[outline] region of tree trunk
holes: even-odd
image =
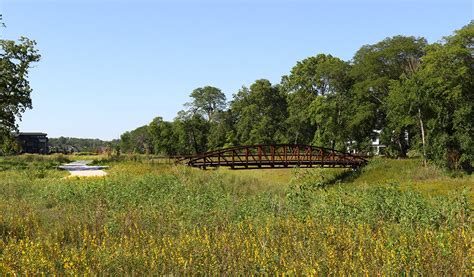
[[[199,153],[198,148],[197,141],[194,128],[195,127],[191,128],[191,131],[193,143],[196,155],[197,154]]]
[[[404,151],[401,139],[399,136],[398,140],[399,152],[399,156],[400,158],[404,158],[406,157]]]
[[[405,133],[406,130],[402,130],[402,131],[398,136],[398,141],[400,152],[399,150],[400,158],[406,158],[407,156],[407,150],[408,148],[406,140]]]
[[[423,165],[425,166],[427,165],[426,156],[425,140],[425,136],[424,125],[421,114],[421,111],[419,107],[418,110],[418,114],[420,125],[422,141],[423,157]]]

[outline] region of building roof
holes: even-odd
[[[14,133],[15,136],[47,136],[47,134],[46,133],[36,132],[20,132],[18,133]]]

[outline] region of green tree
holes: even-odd
[[[214,150],[220,148],[233,146],[238,144],[235,138],[235,118],[231,110],[225,111],[220,111],[216,113],[214,117],[214,121],[210,124],[210,128],[208,142],[208,149]]]
[[[153,148],[155,154],[168,155],[177,155],[177,149],[176,145],[177,137],[173,129],[173,124],[169,122],[164,121],[161,117],[157,117],[148,125],[148,129]]]
[[[221,90],[215,87],[209,86],[204,87],[195,89],[189,96],[194,100],[186,105],[190,107],[190,110],[194,113],[199,113],[205,116],[208,121],[212,121],[214,113],[224,110],[226,107],[226,98],[225,94],[221,92]]]
[[[315,100],[311,103],[310,112],[312,123],[318,126],[314,135],[313,144],[320,146],[346,151],[348,147],[348,143],[352,141],[351,135],[352,135],[349,125],[351,114],[351,110],[347,108],[350,106],[350,101],[349,92],[346,90],[323,96],[317,96]]]
[[[383,130],[384,137],[391,138],[393,130],[387,129],[387,99],[389,92],[390,83],[394,80],[399,80],[409,67],[413,60],[419,60],[424,54],[424,50],[427,43],[424,38],[420,38],[400,36],[394,36],[372,45],[365,45],[355,54],[351,71],[351,75],[355,81],[353,88],[354,96],[352,100],[352,106],[353,116],[351,122],[351,129],[356,130],[354,139],[359,143],[362,143],[374,135],[373,130]],[[405,129],[399,133],[398,143],[399,145],[398,151],[400,156],[405,156],[409,146],[405,141]],[[390,144],[393,141],[387,138],[384,143]]]
[[[180,111],[177,117],[173,123],[174,131],[177,136],[178,140],[176,142],[178,146],[178,154],[184,154],[201,153],[207,151],[207,144],[209,129],[209,123],[201,114],[190,111]]]
[[[131,152],[133,148],[131,138],[130,132],[128,131],[127,131],[120,136],[120,143],[119,143],[121,151],[124,153],[129,153]]]
[[[305,59],[297,64],[292,70],[290,75],[282,77],[282,86],[288,95],[288,117],[286,121],[288,126],[290,142],[313,143],[334,148],[337,144],[339,148],[344,148],[348,135],[345,115],[349,104],[347,100],[350,87],[352,82],[348,74],[350,68],[349,64],[341,60],[330,55],[319,54],[319,55]]]
[[[19,145],[14,137],[8,134],[4,136],[3,139],[0,139],[1,144],[0,147],[0,155],[9,155],[13,154],[18,153],[21,151],[21,146]]]
[[[32,92],[28,79],[28,75],[31,64],[40,60],[40,56],[37,50],[35,41],[29,39],[22,36],[18,41],[0,39],[0,130],[0,143],[9,137],[12,131],[16,131],[18,126],[16,119],[20,120],[23,113],[28,109],[32,108],[31,92]]]
[[[413,59],[408,72],[401,75],[400,80],[392,80],[390,86],[390,91],[387,100],[387,129],[392,132],[384,134],[389,137],[384,140],[391,140],[392,144],[388,148],[387,153],[397,152],[401,149],[407,149],[404,144],[408,144],[412,149],[421,149],[417,146],[421,141],[421,147],[424,163],[426,164],[425,118],[429,112],[428,106],[429,98],[425,91],[421,90],[419,86],[420,83],[418,71],[420,63],[418,60]],[[395,146],[396,148],[393,152],[391,148]]]
[[[151,137],[148,131],[148,126],[146,125],[138,128],[134,130],[129,132],[125,132],[125,133],[121,135],[120,143],[120,147],[121,151],[125,153],[148,154],[153,153],[153,146]]]
[[[392,116],[391,121],[396,123],[399,114],[405,113],[405,124],[419,129],[418,137],[425,136],[427,157],[435,161],[441,161],[446,166],[452,169],[463,169],[467,171],[472,171],[474,159],[474,102],[474,23],[472,22],[457,32],[453,36],[445,38],[442,43],[437,43],[427,47],[427,52],[415,74],[405,76],[402,80],[392,83],[391,90],[392,103],[391,108],[402,110]]]
[[[244,87],[235,95],[231,105],[231,110],[235,117],[235,137],[239,144],[255,144],[278,143],[285,142],[286,134],[286,130],[285,121],[287,117],[287,104],[285,95],[278,86],[273,86],[268,80],[262,79],[253,83],[249,89]]]
[[[287,121],[289,133],[289,141],[297,143],[310,143],[313,139],[317,127],[314,120],[311,120],[310,111],[311,103],[319,96],[325,96],[329,94],[333,94],[337,91],[345,90],[350,83],[348,77],[347,72],[349,65],[341,60],[330,55],[321,54],[305,59],[299,62],[292,68],[290,75],[282,77],[282,88],[288,95],[288,117]]]

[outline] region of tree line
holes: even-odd
[[[243,87],[235,93],[229,102],[219,88],[207,86],[193,90],[190,95],[191,99],[170,123],[157,116],[149,124],[123,134],[120,140],[121,152],[169,155],[186,155],[235,145],[282,143],[309,144],[366,154],[371,151],[371,140],[378,136],[385,146],[385,154],[392,157],[422,156],[424,161],[431,160],[450,168],[472,171],[474,160],[474,108],[474,22],[472,22],[436,43],[428,44],[426,38],[407,36],[394,36],[371,45],[363,45],[349,62],[330,55],[319,54],[297,62],[288,75],[283,76],[277,85],[261,78],[248,87]]]
[[[406,157],[410,155],[418,155],[452,169],[471,171],[474,166],[474,108],[474,23],[472,22],[440,41],[429,45],[423,37],[396,36],[385,39],[375,44],[362,46],[349,62],[330,55],[321,54],[298,61],[288,74],[282,77],[279,84],[271,84],[269,80],[261,79],[237,91],[229,101],[219,88],[208,86],[192,90],[191,99],[170,123],[158,117],[148,124],[121,135],[119,146],[123,153],[146,153],[164,155],[186,155],[224,147],[249,144],[290,143],[309,144],[366,154],[371,151],[371,140],[378,135],[385,146],[385,154],[392,157]],[[0,38],[0,154],[6,154],[16,147],[11,133],[18,130],[17,122],[25,111],[32,108],[31,91],[28,76],[30,66],[41,59],[35,41],[22,37],[18,41],[6,40]]]
[[[50,138],[48,142],[49,143],[50,151],[54,153],[72,153],[76,152],[91,153],[101,153],[109,151],[115,148],[118,143],[118,140],[109,141],[105,141],[98,139],[77,138],[71,137],[60,137],[58,138]]]

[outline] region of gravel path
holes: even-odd
[[[83,161],[78,161],[66,164],[59,166],[59,168],[65,170],[69,171],[71,175],[68,177],[102,177],[107,175],[107,173],[102,170],[109,167],[103,166],[88,166],[92,161],[85,160]]]

